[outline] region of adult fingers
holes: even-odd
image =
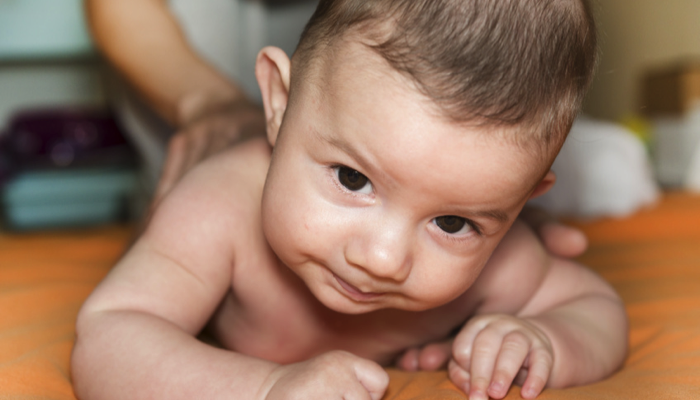
[[[554,216],[539,207],[529,206],[525,206],[518,217],[528,224],[537,234],[549,252],[555,255],[567,258],[575,257],[580,255],[587,249],[587,238],[580,230],[560,223]]]
[[[153,203],[156,203],[169,191],[182,174],[187,155],[188,138],[179,134],[172,137],[169,143],[165,161],[154,197]]]
[[[584,233],[577,229],[560,223],[556,221],[552,221],[542,225],[537,232],[548,251],[558,256],[566,258],[571,258],[579,256],[584,253],[588,245],[587,239]]]
[[[210,131],[211,128],[205,124],[191,127],[186,133],[188,137],[188,147],[185,152],[185,160],[180,175],[176,178],[178,180],[190,169],[207,156],[207,151],[214,137],[215,133]]]
[[[207,156],[207,150],[212,139],[212,133],[207,131],[207,126],[193,126],[187,130],[179,132],[171,138],[168,148],[168,151],[159,182],[154,197],[154,203],[158,201],[171,190],[184,175],[194,166]]]
[[[491,382],[488,388],[488,394],[495,399],[501,399],[506,395],[510,387],[521,368],[528,354],[531,343],[530,339],[526,336],[519,332],[511,332],[504,337],[501,346],[495,365]]]

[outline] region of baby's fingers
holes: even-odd
[[[396,362],[396,366],[400,369],[407,371],[419,371],[419,360],[421,349],[416,347],[407,350],[398,358]]]
[[[417,371],[419,370],[432,371],[444,368],[451,357],[452,353],[452,338],[445,341],[428,344],[422,348],[412,348],[406,351],[397,361],[396,365],[400,368],[407,371]]]
[[[510,387],[521,368],[528,354],[530,347],[530,341],[528,337],[518,332],[511,332],[504,337],[494,370],[493,377],[488,389],[488,394],[495,399],[501,399],[506,395]]]
[[[484,334],[484,330],[490,321],[486,318],[478,318],[470,321],[458,334],[454,339],[452,351],[453,359],[448,367],[452,381],[474,400],[486,399],[486,390],[489,384],[494,362],[500,346],[500,337],[495,337],[488,333]],[[475,381],[475,375],[479,376]],[[489,366],[489,357],[491,358]]]
[[[480,332],[474,340],[469,370],[471,377],[469,396],[469,400],[487,400],[489,388],[491,384],[497,358],[499,354],[503,337],[493,327],[488,327]]]
[[[457,335],[454,340],[452,346],[452,355],[454,360],[465,370],[469,371],[471,363],[473,349],[475,347],[474,342],[476,338],[489,323],[491,321],[486,318],[475,318],[470,321]]]
[[[379,365],[372,361],[362,359],[354,364],[354,370],[357,378],[360,383],[368,392],[372,400],[380,400],[383,396],[387,388],[389,381],[388,373]]]
[[[453,359],[451,359],[448,364],[448,374],[452,382],[459,388],[466,393],[469,393],[470,387],[470,376],[469,372],[464,369]]]
[[[553,364],[553,358],[551,353],[542,347],[536,347],[531,350],[528,365],[529,365],[527,378],[523,384],[521,391],[521,396],[526,399],[534,399],[543,390],[549,378]]]

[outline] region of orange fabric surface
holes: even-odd
[[[591,247],[581,260],[613,284],[625,301],[630,318],[630,350],[625,365],[616,375],[596,384],[562,390],[547,389],[539,398],[572,400],[605,399],[700,399],[700,196],[681,194],[667,194],[658,206],[625,219],[588,222],[571,222],[589,234]],[[74,336],[74,322],[81,303],[122,253],[131,231],[124,227],[111,227],[97,230],[16,235],[0,233],[0,399],[38,399],[75,400],[70,383],[69,358]],[[425,373],[408,373],[391,370],[391,383],[385,400],[466,399],[464,395],[449,382],[445,372]],[[518,388],[513,387],[506,399],[519,399]]]

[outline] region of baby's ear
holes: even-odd
[[[537,185],[531,194],[530,199],[540,196],[548,192],[556,182],[556,177],[553,171],[550,170],[545,176]]]
[[[273,147],[275,144],[287,105],[288,100],[290,77],[290,59],[283,50],[275,47],[265,47],[259,53],[257,57],[255,74],[261,91],[266,119],[266,127],[268,140]]]

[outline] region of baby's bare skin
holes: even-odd
[[[391,364],[408,349],[398,363],[406,368],[415,349],[445,340],[458,330],[450,349],[437,364],[447,364],[451,379],[474,400],[503,397],[521,368],[528,372],[520,394],[533,399],[545,386],[562,387],[598,380],[617,368],[625,353],[625,316],[619,298],[605,281],[575,263],[550,257],[530,230],[515,218],[526,200],[554,182],[529,152],[488,132],[453,124],[437,116],[403,78],[362,46],[350,46],[318,73],[329,86],[324,93],[307,84],[288,108],[289,60],[280,49],[263,50],[257,65],[268,123],[268,140],[251,140],[194,168],[158,207],[144,234],[88,299],[78,316],[76,345],[72,361],[75,389],[80,398],[193,398],[290,399],[381,398],[389,381],[383,367]],[[195,337],[205,328],[224,348],[217,348],[200,342]]]
[[[503,297],[504,303],[499,311],[505,313],[517,311],[538,287],[548,270],[547,256],[532,233],[519,222],[496,251],[519,256],[518,268],[514,268],[506,261],[488,264],[473,287],[455,300],[441,307],[421,312],[411,312],[392,309],[386,309],[367,314],[349,315],[333,311],[320,304],[301,281],[278,260],[267,244],[260,229],[251,232],[251,238],[244,244],[231,243],[237,261],[231,263],[231,289],[213,315],[207,330],[227,348],[245,354],[285,364],[302,361],[328,351],[342,349],[387,366],[405,349],[445,338],[475,312],[477,305],[485,300],[486,285],[498,286],[504,291],[501,297],[491,292],[490,299]],[[202,167],[213,171],[199,173],[212,178],[211,189],[199,187],[203,182],[197,182],[197,190],[211,193],[217,188],[216,192],[233,203],[244,202],[237,190],[225,190],[232,187],[230,180],[216,181],[220,171],[242,165],[263,167],[267,163],[265,143],[251,142]],[[258,199],[241,223],[245,226],[260,226]],[[509,277],[518,283],[517,290],[493,283],[493,276],[508,273]],[[222,215],[230,211],[211,209],[212,214]],[[264,176],[265,171],[254,171],[253,176]],[[260,188],[264,182],[251,182],[252,186]],[[250,168],[237,174],[251,173]],[[257,147],[263,148],[256,151],[249,150]],[[212,240],[203,236],[201,240]]]
[[[269,146],[262,140],[256,140],[242,145],[206,162],[189,174],[161,206],[145,234],[90,298],[81,313],[90,314],[102,309],[138,311],[171,321],[188,334],[194,336],[203,328],[227,349],[245,355],[282,364],[300,362],[334,350],[344,350],[388,367],[406,349],[445,339],[476,312],[520,313],[552,268],[573,268],[567,261],[552,261],[526,226],[517,222],[501,243],[478,279],[467,292],[444,306],[420,312],[386,309],[366,314],[350,315],[333,311],[320,304],[295,274],[281,264],[269,247],[260,228],[260,198],[269,159]],[[210,354],[202,353],[185,361],[184,371],[199,364],[196,359],[201,356],[202,368],[216,366],[208,361]],[[174,261],[207,258],[201,262],[186,266]],[[195,348],[194,337],[179,338]],[[106,344],[117,342],[123,336],[116,334]],[[273,367],[266,365],[261,370],[268,374]],[[229,267],[218,271],[221,264]]]

